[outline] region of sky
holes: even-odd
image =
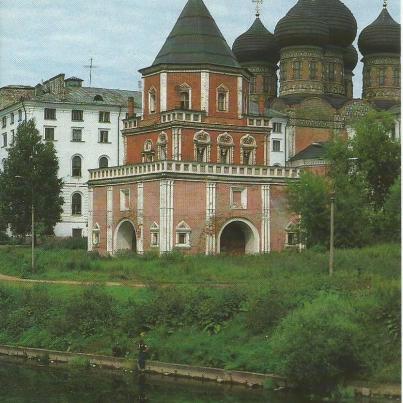
[[[85,80],[84,85],[89,85],[89,69],[84,68],[92,56],[94,63],[92,86],[97,87],[137,90],[140,78],[139,69],[150,66],[176,21],[187,0],[4,0],[0,0],[0,87],[13,84],[33,85],[61,73],[65,73],[67,77],[76,76]],[[239,35],[247,30],[254,21],[255,7],[251,0],[204,0],[230,46]],[[343,0],[357,18],[358,32],[376,19],[382,8],[383,0]],[[265,0],[261,12],[261,20],[272,33],[276,24],[296,2],[296,0]],[[388,10],[394,19],[400,23],[400,0],[388,0]],[[360,97],[362,64],[359,62],[355,72],[354,97]]]

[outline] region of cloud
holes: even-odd
[[[94,85],[107,87],[132,89],[137,88],[138,70],[151,64],[159,51],[181,12],[186,0],[51,0],[0,0],[0,7],[0,86],[11,84],[33,84],[62,72],[71,75],[80,76],[87,81],[88,71],[84,67],[92,56],[99,68],[94,71]],[[236,37],[249,28],[254,19],[254,6],[250,0],[204,0],[230,46]],[[377,17],[382,6],[381,0],[343,0],[356,17],[360,31]],[[276,24],[296,2],[296,0],[277,0],[264,2],[261,13],[261,18],[269,30],[273,32]],[[359,97],[361,90],[361,74],[362,66],[360,62],[355,71],[355,96]],[[396,20],[400,20],[400,8],[399,0],[389,0],[389,10]]]

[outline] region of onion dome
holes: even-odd
[[[357,65],[358,61],[358,53],[354,46],[350,45],[348,48],[344,49],[343,56],[343,60],[345,69],[353,71]]]
[[[347,47],[352,44],[357,34],[357,23],[355,18],[351,11],[346,7],[344,3],[339,0],[308,0],[317,17],[321,18],[328,26],[329,30],[329,40],[328,45],[343,47]]]
[[[188,0],[188,1],[166,41],[153,63],[152,67],[163,64],[185,65],[200,64],[210,64],[234,68],[242,68],[239,64],[209,11],[202,0]]]
[[[321,19],[316,16],[314,8],[312,4],[315,0],[299,0],[297,4],[288,12],[286,16],[281,19],[276,26],[274,35],[276,40],[280,47],[304,45],[321,46],[327,44],[329,39],[329,32],[328,25]]]
[[[259,17],[257,17],[252,26],[235,40],[233,45],[232,50],[239,62],[242,63],[261,61],[277,64],[280,58],[278,46],[273,34],[268,31],[261,21]]]
[[[393,53],[400,54],[400,24],[395,21],[390,15],[385,6],[377,19],[363,30],[359,36],[358,45],[360,52],[365,56],[370,54],[383,53]]]

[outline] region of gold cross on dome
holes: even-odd
[[[384,8],[387,8],[387,0],[384,0],[383,5]]]
[[[263,5],[263,0],[252,0],[252,2],[256,4],[256,17],[259,17],[260,15],[260,11],[262,3]]]

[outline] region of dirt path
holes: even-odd
[[[109,287],[118,287],[141,288],[148,288],[151,284],[158,287],[165,287],[185,285],[200,286],[211,288],[228,288],[234,285],[230,283],[217,283],[213,284],[205,283],[178,283],[156,282],[150,281],[149,284],[129,280],[120,282],[110,281],[105,282],[99,281],[84,281],[62,280],[27,279],[18,277],[5,275],[0,273],[0,282],[22,283],[29,284],[44,284],[59,285],[82,286],[101,285]]]
[[[98,282],[100,281],[93,282],[83,281],[61,280],[49,280],[31,279],[27,279],[11,276],[0,274],[0,282],[28,283],[31,284],[51,284],[60,285],[83,286],[88,286],[96,284],[103,285],[110,287],[123,287],[121,286],[136,288],[144,288],[147,286],[143,283],[137,282]]]

